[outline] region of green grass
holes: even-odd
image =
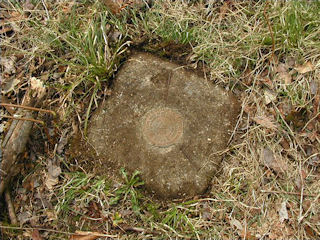
[[[114,205],[118,203],[121,199],[121,201],[126,201],[127,199],[131,202],[132,208],[136,215],[140,215],[140,206],[139,202],[141,197],[142,197],[140,193],[135,189],[137,188],[144,185],[144,182],[139,179],[139,172],[137,171],[132,174],[133,175],[129,177],[125,170],[123,168],[120,170],[125,182],[124,185],[119,188],[115,191],[114,195],[115,196],[110,199],[110,205]]]
[[[91,201],[95,201],[101,204],[109,194],[110,186],[107,179],[101,177],[97,177],[91,176],[81,172],[74,172],[70,173],[65,173],[65,184],[60,188],[57,196],[58,202],[56,205],[56,211],[63,216],[67,216],[71,210],[77,215],[81,213],[72,208],[76,206],[87,207]]]

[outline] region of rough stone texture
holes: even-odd
[[[185,69],[181,66],[145,53],[137,53],[130,58],[120,70],[115,81],[114,94],[102,104],[91,120],[88,132],[88,142],[94,148],[97,155],[95,159],[102,165],[101,172],[110,171],[110,167],[118,171],[119,167],[124,167],[131,172],[139,170],[144,181],[147,189],[164,198],[180,197],[185,195],[190,196],[203,193],[207,188],[211,179],[220,163],[220,157],[215,153],[224,149],[237,119],[239,104],[230,94],[220,88],[209,83],[203,78]]]

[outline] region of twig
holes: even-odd
[[[92,232],[78,232],[74,233],[62,231],[52,229],[40,228],[35,228],[29,227],[31,228],[25,227],[18,227],[8,226],[0,225],[0,229],[6,229],[23,230],[34,230],[50,232],[63,234],[68,235],[86,235],[84,234],[90,235],[88,234],[94,235],[100,237],[104,237],[115,238],[119,237],[117,235],[101,234],[96,233]]]
[[[267,9],[270,3],[271,2],[267,1],[264,8],[264,12],[263,13],[265,18],[267,22],[267,23],[270,33],[272,41],[272,60],[276,59],[275,58],[275,41],[274,36],[270,22],[267,12]]]
[[[9,107],[13,107],[25,109],[35,111],[44,112],[52,114],[54,116],[56,116],[56,113],[54,111],[38,108],[27,106],[14,104],[4,103],[0,103],[0,106]]]
[[[317,197],[317,195],[313,194],[309,194],[303,193],[303,194],[300,192],[295,192],[279,191],[265,190],[261,190],[262,193],[266,193],[281,194],[294,195],[301,196],[301,195],[309,197]]]
[[[5,198],[7,205],[8,212],[11,223],[11,224],[16,225],[18,225],[18,223],[15,212],[13,204],[11,198],[10,193],[8,189],[6,189],[5,192]]]
[[[44,122],[43,121],[29,118],[18,117],[3,115],[1,116],[0,117],[3,118],[7,118],[17,120],[29,121],[39,123],[43,125],[44,125]]]

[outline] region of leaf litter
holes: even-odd
[[[271,148],[266,147],[261,151],[261,161],[263,165],[270,169],[274,171],[278,174],[284,174],[288,169],[287,163],[283,160],[280,155],[275,156],[274,152],[270,149]]]

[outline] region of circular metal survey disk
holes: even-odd
[[[146,141],[150,144],[159,147],[168,147],[179,142],[182,137],[183,133],[183,118],[181,114],[177,111],[173,109],[167,108],[156,108],[158,109],[153,109],[146,113],[143,119],[142,126],[142,133]]]

